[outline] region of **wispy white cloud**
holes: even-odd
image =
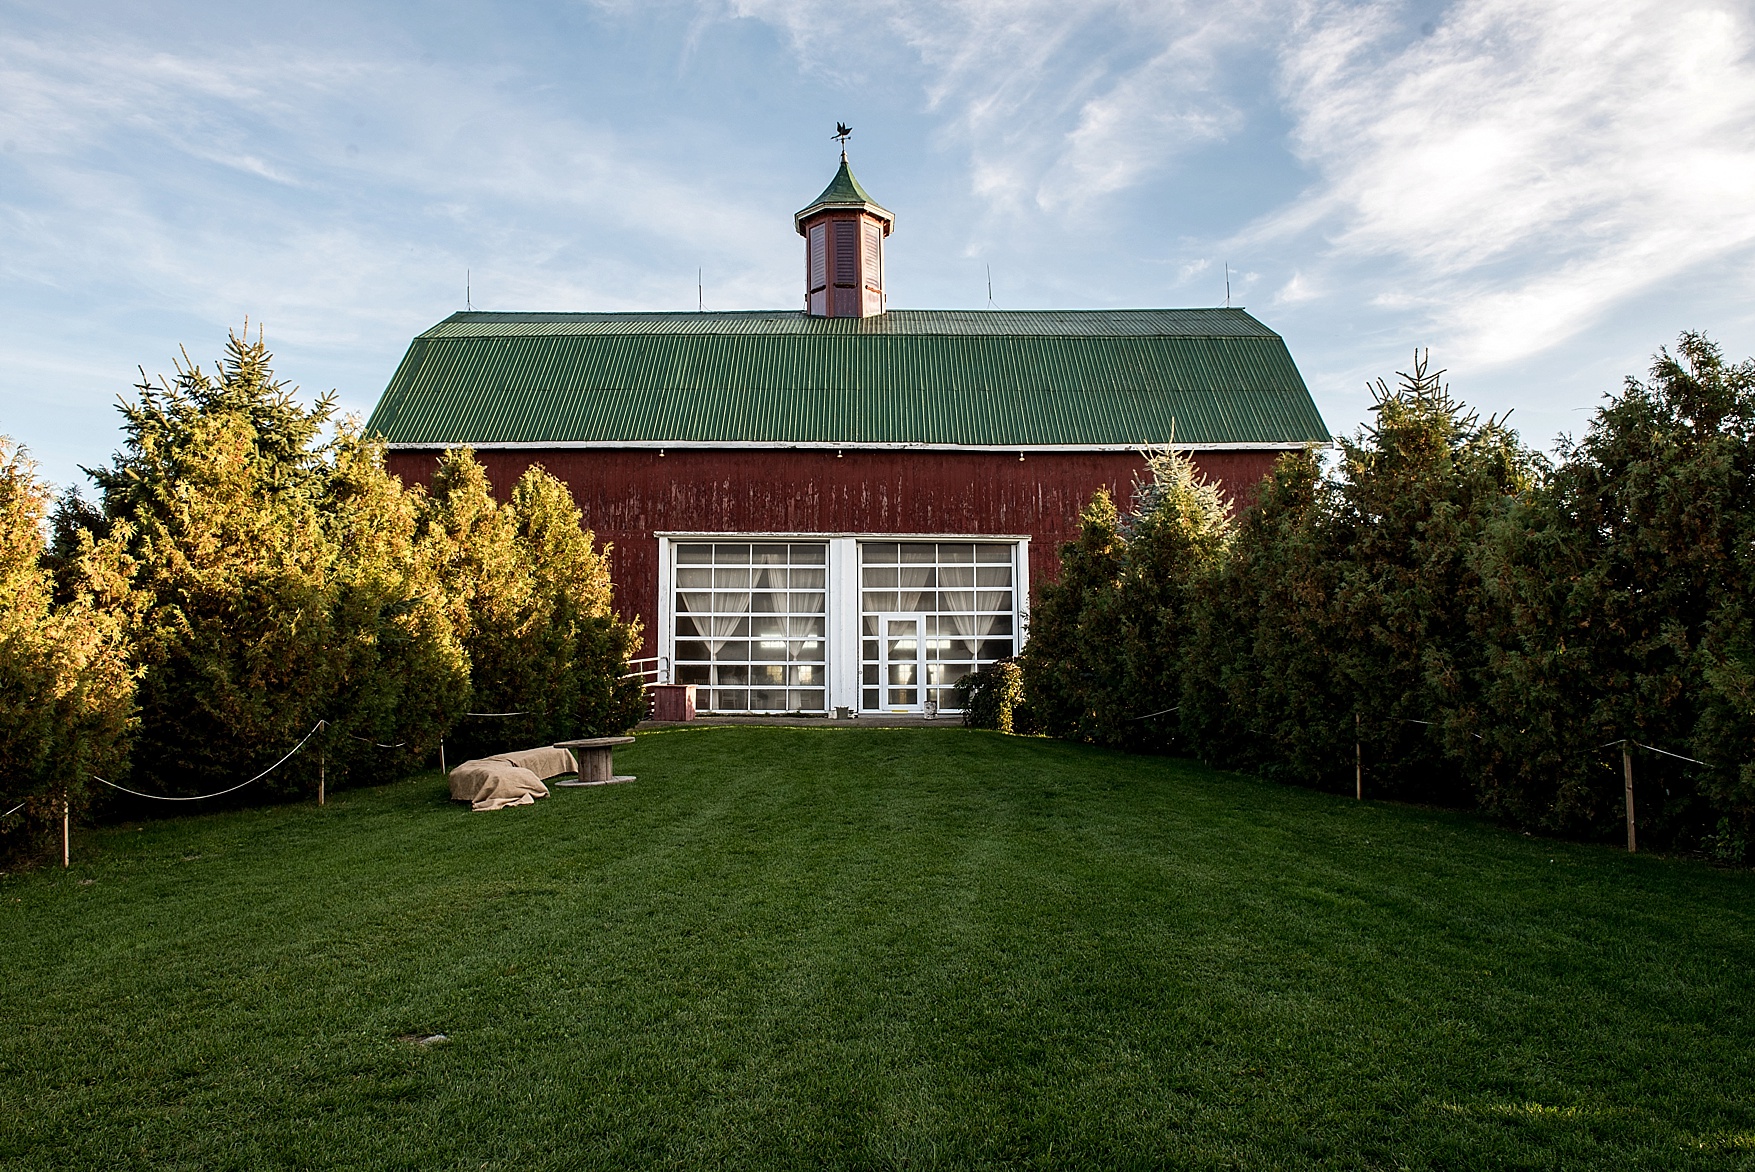
[[[704,188],[686,162],[553,101],[510,67],[421,57],[376,46],[286,42],[221,56],[196,45],[177,51],[84,26],[0,37],[0,260],[7,318],[0,344],[0,426],[29,437],[59,432],[61,441],[36,440],[57,476],[69,477],[73,461],[99,459],[109,442],[66,456],[83,445],[143,361],[151,370],[168,363],[180,340],[202,353],[247,315],[264,323],[285,368],[309,383],[340,383],[349,407],[367,409],[412,333],[463,303],[465,269],[473,269],[477,306],[525,309],[692,309],[696,264],[706,266],[712,305],[791,303],[793,269],[771,247],[791,225],[737,197],[735,186]],[[70,368],[53,357],[74,348],[82,359]]]
[[[210,321],[232,321],[245,311],[268,316],[281,342],[343,350],[378,332],[402,337],[431,316],[419,293],[454,289],[461,302],[464,269],[472,266],[490,304],[530,307],[683,308],[683,280],[629,254],[629,241],[650,241],[646,260],[687,252],[690,295],[697,256],[720,274],[716,296],[771,304],[791,282],[764,247],[781,222],[728,199],[601,123],[582,123],[541,103],[492,70],[295,46],[225,59],[150,51],[135,42],[37,41],[0,39],[0,112],[4,112],[8,179],[0,213],[8,242],[0,265],[16,284],[93,291]],[[619,247],[593,247],[607,233]]]
[[[1276,5],[1268,0],[1245,0],[1222,6],[1173,0],[1146,4],[1115,0],[1076,3],[1063,0],[894,0],[856,6],[808,0],[731,0],[730,12],[770,22],[789,38],[801,63],[872,79],[899,66],[920,86],[922,103],[939,118],[940,135],[968,153],[970,191],[999,215],[1046,212],[1075,219],[1091,213],[1102,198],[1132,187],[1189,149],[1236,133],[1245,122],[1232,93],[1218,81],[1226,57],[1246,50],[1271,24]]]
[[[1748,6],[1719,0],[1460,0],[1423,36],[1409,40],[1406,9],[1396,4],[1316,4],[1284,55],[1284,93],[1295,123],[1294,148],[1320,178],[1309,191],[1244,234],[1243,241],[1291,250],[1312,228],[1323,233],[1320,258],[1306,269],[1331,281],[1368,279],[1382,307],[1418,311],[1448,344],[1455,363],[1509,363],[1565,341],[1618,305],[1706,260],[1755,245],[1755,24]]]

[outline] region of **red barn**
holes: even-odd
[[[611,565],[620,610],[639,615],[664,680],[698,684],[701,708],[719,712],[919,711],[928,700],[950,710],[956,679],[1022,647],[1030,586],[1057,572],[1057,546],[1076,534],[1079,509],[1101,487],[1123,499],[1143,467],[1142,447],[1175,443],[1234,497],[1249,493],[1279,454],[1329,437],[1282,338],[1240,309],[1053,311],[886,310],[884,245],[895,218],[867,195],[843,161],[833,183],[794,219],[806,245],[803,309],[713,313],[457,313],[416,337],[368,423],[388,439],[390,467],[408,480],[428,481],[438,451],[471,446],[502,493],[533,463],[568,482],[589,528],[614,547]]]

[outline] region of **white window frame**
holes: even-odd
[[[663,531],[654,535],[658,542],[658,653],[670,679],[674,679],[676,635],[675,592],[675,545],[696,542],[826,542],[828,546],[827,596],[825,600],[827,708],[832,717],[842,708],[861,713],[861,610],[859,544],[863,542],[965,542],[1010,543],[1013,547],[1013,597],[1014,653],[1022,652],[1028,637],[1029,571],[1029,534],[818,532]],[[881,709],[867,711],[881,715]]]

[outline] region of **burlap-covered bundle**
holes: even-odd
[[[491,811],[513,806],[533,804],[536,799],[550,796],[545,779],[577,772],[577,764],[570,751],[550,746],[512,752],[466,761],[449,772],[450,795],[453,800],[470,801],[473,811]]]

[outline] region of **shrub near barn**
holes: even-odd
[[[380,451],[349,424],[325,439],[333,408],[327,395],[308,408],[274,375],[264,342],[234,335],[215,369],[180,364],[173,379],[139,385],[137,398],[123,405],[124,446],[108,466],[92,471],[101,496],[89,523],[97,544],[128,560],[137,603],[127,632],[140,683],[131,788],[172,796],[222,789],[260,772],[324,721],[314,748],[267,777],[253,791],[258,798],[311,792],[321,752],[329,781],[405,770],[429,754],[467,701],[467,665],[438,599],[428,553],[413,537],[419,502],[383,471]]]
[[[599,555],[566,486],[538,467],[529,469],[517,482],[506,505],[496,504],[485,471],[466,448],[441,456],[424,517],[424,535],[437,551],[441,581],[470,663],[472,711],[519,715],[464,722],[459,730],[459,751],[492,750],[569,738],[621,733],[644,715],[642,684],[627,674],[627,658],[640,641],[638,624],[621,622],[612,610],[607,554]]]
[[[563,484],[533,469],[501,505],[469,452],[449,453],[436,492],[407,487],[384,469],[383,443],[334,416],[331,396],[305,407],[296,390],[276,378],[263,339],[234,335],[213,369],[180,363],[173,378],[141,384],[122,408],[124,444],[108,465],[91,471],[100,493],[94,506],[69,493],[56,509],[47,550],[40,533],[50,493],[13,448],[0,450],[5,536],[0,577],[7,604],[0,626],[0,760],[27,806],[0,828],[10,850],[39,840],[64,797],[79,814],[99,773],[134,789],[173,798],[224,789],[261,772],[309,735],[305,750],[229,801],[265,800],[311,793],[320,761],[329,784],[397,776],[433,759],[437,745],[472,710],[524,710],[518,722],[465,734],[524,741],[622,731],[641,716],[642,692],[624,662],[639,633],[614,615],[606,563]]]
[[[1351,790],[1359,768],[1368,794],[1476,808],[1527,828],[1587,836],[1619,835],[1624,815],[1620,741],[1636,742],[1638,820],[1648,841],[1740,860],[1755,829],[1755,360],[1731,365],[1707,339],[1690,333],[1597,412],[1582,442],[1562,442],[1555,464],[1529,450],[1501,420],[1479,421],[1421,361],[1394,386],[1377,384],[1373,423],[1346,440],[1331,472],[1311,453],[1286,455],[1235,521],[1216,515],[1184,483],[1193,471],[1173,456],[1158,462],[1126,512],[1100,494],[1086,511],[1080,540],[1065,547],[1062,581],[1041,591],[1022,665],[1029,712],[1048,733],[1101,743],[1190,750],[1206,758],[1304,784]]]
[[[87,540],[69,553],[64,599],[55,600],[51,574],[40,564],[45,554],[42,529],[52,489],[35,476],[34,465],[12,441],[0,437],[0,804],[0,857],[16,856],[42,846],[66,816],[81,817],[89,803],[92,773],[118,774],[124,766],[133,711],[133,684],[123,636],[130,602],[122,564]]]

